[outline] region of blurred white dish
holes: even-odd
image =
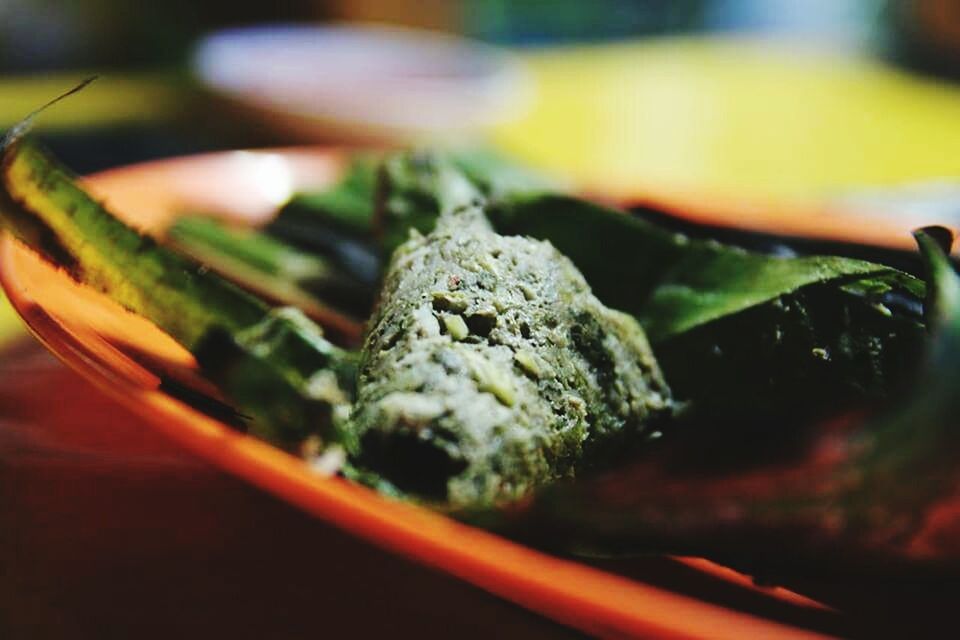
[[[530,83],[518,62],[507,53],[487,45],[436,32],[375,25],[324,26],[269,25],[220,31],[204,38],[194,50],[193,69],[202,85],[237,105],[253,110],[265,123],[310,140],[327,140],[397,142],[474,134],[517,114],[526,104]]]

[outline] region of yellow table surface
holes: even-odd
[[[0,346],[17,336],[21,334],[24,330],[20,321],[11,307],[7,302],[2,293],[0,293]]]
[[[50,109],[35,123],[36,129],[42,131],[75,130],[94,127],[149,123],[169,118],[181,110],[184,96],[184,81],[173,75],[153,73],[105,73],[93,83],[56,108]],[[53,73],[27,76],[0,77],[0,129],[6,129],[36,108],[94,74],[84,71],[62,71]]]
[[[525,58],[535,84],[535,98],[528,114],[499,128],[494,134],[498,145],[526,160],[613,194],[690,191],[702,194],[768,199],[817,200],[863,186],[886,186],[927,179],[960,176],[960,88],[905,72],[869,59],[808,44],[739,39],[667,38],[645,42],[576,47],[529,54]]]

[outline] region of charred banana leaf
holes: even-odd
[[[329,417],[335,406],[352,395],[353,356],[327,342],[319,328],[294,309],[276,311],[200,265],[157,245],[154,240],[121,222],[79,186],[73,175],[30,139],[23,138],[23,126],[4,139],[0,154],[0,223],[24,243],[79,282],[100,291],[125,308],[148,318],[194,354],[205,372],[243,411],[253,417],[255,432],[284,447],[294,447],[309,434],[329,434],[331,427]],[[258,372],[254,385],[241,373],[252,368]]]
[[[677,398],[690,401],[688,418],[717,425],[719,434],[729,427],[771,432],[771,425],[802,423],[841,409],[884,401],[895,396],[915,375],[926,338],[922,316],[924,285],[920,279],[887,266],[836,256],[782,257],[751,252],[712,241],[690,239],[631,216],[565,195],[519,195],[496,202],[491,215],[498,231],[548,239],[579,267],[603,303],[635,315],[646,330]]]

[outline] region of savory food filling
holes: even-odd
[[[671,409],[671,397],[640,326],[632,317],[607,308],[595,298],[580,272],[548,242],[495,234],[478,203],[442,214],[431,234],[415,233],[394,253],[363,349],[347,445],[360,470],[376,470],[378,487],[447,503],[451,507],[497,503],[523,496],[538,485],[570,475],[611,449],[623,436],[634,440]]]

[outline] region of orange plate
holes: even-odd
[[[816,634],[753,614],[741,612],[566,560],[553,557],[417,507],[384,499],[374,492],[341,479],[319,477],[299,459],[191,409],[158,389],[159,378],[140,363],[156,361],[195,367],[192,356],[152,324],[117,307],[103,296],[77,285],[8,236],[0,237],[0,283],[36,337],[64,362],[142,416],[159,431],[223,469],[360,538],[453,575],[519,605],[589,633],[607,636],[650,636],[678,638],[809,637]],[[86,181],[89,187],[113,210],[140,228],[159,233],[178,211],[210,211],[251,223],[268,217],[293,190],[330,183],[343,166],[342,153],[328,150],[283,150],[267,152],[232,152],[156,162],[105,172]],[[768,595],[801,608],[814,604],[783,590],[767,590]],[[727,575],[730,582],[743,583],[744,577],[713,565],[692,563],[713,575]]]

